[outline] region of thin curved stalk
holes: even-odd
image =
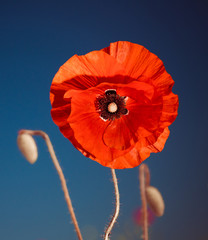
[[[83,240],[78,224],[75,214],[73,209],[72,204],[67,187],[66,182],[64,175],[57,158],[51,142],[49,137],[45,132],[37,130],[38,131],[28,130],[22,130],[18,133],[20,134],[27,133],[25,134],[36,135],[41,136],[45,141],[49,151],[51,157],[54,165],[56,169],[59,176],[64,194],[64,195],[67,205],[69,211],[74,225],[77,236],[79,240]]]
[[[113,180],[115,193],[116,201],[116,206],[115,211],[111,220],[105,232],[104,239],[105,240],[109,240],[109,235],[110,235],[114,225],[118,217],[120,208],[120,197],[119,192],[117,179],[116,174],[114,169],[111,169],[112,176]]]
[[[143,222],[143,238],[144,240],[148,240],[148,220],[147,205],[146,192],[145,194],[146,185],[147,187],[150,183],[150,177],[149,170],[146,164],[142,164],[139,169],[139,174],[140,186],[141,198],[142,204]]]

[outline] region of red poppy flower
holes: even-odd
[[[151,152],[160,152],[163,148],[169,134],[168,126],[174,121],[177,115],[178,103],[178,96],[172,93],[172,87],[174,83],[171,77],[166,71],[162,61],[155,55],[142,46],[128,42],[120,41],[119,42],[111,43],[110,46],[99,51],[94,51],[82,56],[75,55],[66,62],[59,70],[55,76],[51,85],[50,96],[52,107],[51,113],[53,120],[59,127],[64,136],[70,140],[74,146],[86,156],[96,161],[105,166],[116,169],[129,168],[137,166],[150,155]]]

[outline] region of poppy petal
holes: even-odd
[[[121,64],[122,64],[128,75],[129,76],[140,81],[152,81],[153,85],[157,87],[162,94],[170,92],[174,83],[171,77],[166,71],[162,61],[154,54],[142,46],[140,45],[125,41],[120,41],[113,43],[111,43],[109,47],[102,49],[105,52],[112,56]]]
[[[74,89],[79,89],[83,90],[95,86],[101,82],[100,76],[107,79],[107,78],[112,77],[116,75],[120,75],[120,79],[121,77],[124,82],[123,77],[124,79],[123,73],[124,71],[122,66],[111,56],[102,51],[94,51],[82,56],[75,55],[66,62],[66,63],[62,65],[57,73],[54,78],[51,90],[52,92],[56,90],[56,87],[61,88],[67,90],[71,88]]]
[[[137,82],[131,82],[126,88],[126,85],[118,85],[116,89],[118,93],[122,95],[127,96],[126,107],[128,110],[128,114],[122,117],[111,122],[106,128],[104,132],[103,137],[104,143],[108,146],[112,148],[123,150],[130,147],[133,144],[138,141],[139,138],[150,134],[150,125],[153,126],[154,130],[157,128],[158,122],[160,118],[162,106],[162,102],[159,104],[152,104],[151,101],[154,95],[154,88],[148,84]],[[148,127],[148,121],[151,122]],[[137,119],[137,121],[134,120]]]
[[[108,122],[103,121],[99,116],[94,107],[95,94],[92,98],[93,93],[89,91],[80,91],[75,95],[73,97],[71,102],[72,104],[70,117],[67,120],[74,132],[74,136],[82,147],[93,155],[100,156],[106,156],[107,159],[111,159],[111,153],[109,153],[108,148],[104,146],[102,139],[102,134],[108,124]],[[86,101],[87,98],[90,101]],[[89,135],[91,136],[89,139]]]
[[[142,147],[143,143],[145,145],[145,139],[144,139],[142,144],[142,142],[138,142],[133,149],[132,149],[125,154],[116,158],[112,161],[107,163],[106,166],[111,168],[116,169],[132,168],[137,166],[142,163],[145,159],[149,157],[152,152],[157,152],[162,151],[162,150],[169,135],[169,130],[170,129],[166,128],[164,130],[159,136],[157,140],[153,145],[149,145],[146,147],[144,146]]]

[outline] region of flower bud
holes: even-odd
[[[28,134],[24,133],[23,134],[19,134],[17,138],[17,144],[21,152],[24,156],[28,162],[32,164],[36,162],[38,155],[37,147],[35,142],[32,136]]]
[[[155,215],[159,217],[163,215],[164,213],[165,206],[163,198],[161,194],[158,189],[152,186],[148,186],[146,189],[146,194],[147,202],[149,206],[154,213]]]

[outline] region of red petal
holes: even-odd
[[[56,90],[56,88],[61,86],[64,90],[73,89],[79,89],[83,90],[97,85],[101,81],[100,77],[105,78],[114,77],[112,76],[118,75],[123,76],[124,70],[121,65],[117,63],[113,57],[107,54],[102,51],[94,51],[82,56],[75,55],[71,58],[64,64],[62,66],[54,77],[51,89],[52,92]]]
[[[159,127],[162,128],[164,128],[168,126],[174,122],[178,114],[177,110],[178,110],[179,101],[178,100],[178,96],[172,93],[168,94],[170,95],[164,96],[163,97],[163,107],[162,114],[160,119],[160,123]]]
[[[125,154],[114,159],[114,161],[108,162],[105,166],[115,169],[133,168],[134,167],[138,166],[143,161],[147,158],[149,157],[152,152],[157,152],[162,151],[162,150],[169,135],[169,130],[170,129],[166,128],[164,130],[159,136],[154,144],[150,145],[146,145],[145,140],[146,142],[145,138],[144,140],[137,143],[134,148],[129,151]],[[142,146],[143,144],[147,146]]]
[[[162,61],[154,54],[142,46],[140,45],[124,41],[118,41],[120,42],[111,43],[109,47],[103,49],[103,51],[114,57],[120,64],[122,64],[127,73],[127,75],[131,77],[140,81],[149,81],[151,78],[152,84],[158,88],[158,92],[163,93],[169,93],[171,90],[174,83],[171,77],[166,71]]]
[[[127,85],[123,85],[121,84],[117,85],[117,93],[122,96],[127,96],[126,107],[129,110],[128,115],[123,115],[120,119],[116,119],[109,124],[106,128],[103,137],[104,143],[108,146],[116,149],[123,150],[128,148],[137,142],[139,138],[150,135],[153,127],[154,130],[157,128],[161,113],[162,105],[162,100],[157,105],[151,102],[154,95],[154,91],[153,87],[147,84],[138,82],[133,82]]]
[[[74,132],[74,137],[83,148],[87,151],[94,155],[98,158],[100,157],[101,163],[102,165],[102,158],[105,156],[108,161],[112,161],[112,154],[108,151],[108,147],[103,144],[102,136],[105,129],[108,124],[108,122],[103,121],[99,116],[95,109],[94,102],[96,95],[91,91],[80,91],[75,95],[73,96],[72,101],[72,110],[70,115],[67,120]]]

